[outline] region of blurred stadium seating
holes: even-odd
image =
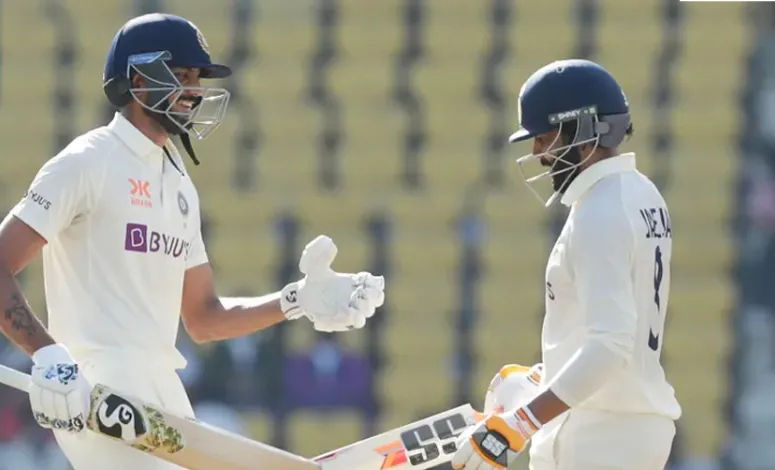
[[[234,94],[230,115],[214,136],[197,146],[203,165],[189,168],[199,188],[209,225],[208,246],[224,293],[266,291],[278,287],[275,273],[281,261],[275,215],[288,212],[302,221],[301,243],[318,233],[330,234],[340,245],[337,269],[362,270],[373,263],[372,247],[362,228],[366,217],[381,210],[389,214],[394,232],[390,241],[389,316],[379,328],[387,363],[379,377],[380,429],[410,421],[422,412],[450,406],[457,397],[451,362],[456,346],[455,326],[460,312],[462,240],[453,223],[468,209],[482,216],[485,240],[477,244],[485,269],[477,280],[473,342],[477,365],[468,379],[478,403],[491,374],[506,362],[533,362],[538,356],[545,259],[553,241],[552,223],[564,214],[543,209],[524,188],[512,159],[529,149],[503,144],[516,119],[515,99],[522,81],[536,68],[559,57],[587,56],[601,62],[620,79],[633,109],[636,135],[626,147],[637,152],[641,168],[663,187],[672,211],[675,256],[666,349],[667,370],[685,410],[681,425],[689,455],[712,458],[724,438],[722,407],[727,385],[728,319],[735,292],[727,274],[734,255],[733,240],[725,228],[733,210],[732,188],[737,172],[733,138],[739,127],[738,97],[749,40],[742,3],[688,4],[656,0],[555,0],[548,2],[437,0],[366,2],[356,0],[150,1],[2,1],[2,74],[0,78],[0,137],[6,149],[0,164],[0,204],[8,209],[16,202],[39,166],[75,134],[105,122],[109,116],[100,88],[103,56],[116,28],[144,7],[185,15],[203,30],[217,59],[234,63],[238,73],[228,85]],[[331,416],[301,410],[288,418],[289,442],[295,451],[309,455],[364,437],[357,416],[344,412]],[[45,312],[39,262],[25,273],[25,287],[38,311]],[[292,348],[303,349],[313,341],[309,329],[294,325],[287,336]],[[261,412],[249,426],[255,438],[267,440],[273,427]],[[366,342],[365,332],[343,335],[344,344],[357,349]]]

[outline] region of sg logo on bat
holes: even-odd
[[[412,466],[416,466],[437,460],[441,455],[451,455],[457,450],[455,441],[467,427],[475,423],[467,421],[464,415],[458,412],[438,419],[429,424],[421,424],[400,434],[401,441],[406,451],[407,458]]]

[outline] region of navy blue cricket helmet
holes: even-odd
[[[587,144],[593,145],[593,150],[599,147],[614,148],[621,144],[631,127],[631,120],[628,101],[621,87],[612,75],[600,65],[587,60],[572,59],[553,62],[539,69],[528,78],[520,90],[518,108],[520,128],[510,136],[509,142],[520,142],[554,130],[559,130],[554,143],[545,153],[525,155],[517,160],[526,182],[533,192],[532,184],[547,177],[552,179],[554,193],[545,205],[549,205],[563,192],[578,173],[583,162],[592,152],[582,157],[578,147]],[[532,177],[525,175],[523,165],[532,161],[552,162],[550,169]]]
[[[172,134],[186,136],[191,133],[201,140],[214,131],[224,117],[230,95],[228,91],[222,88],[182,85],[171,69],[178,67],[199,69],[199,78],[204,79],[226,78],[232,74],[231,69],[227,66],[212,62],[208,45],[202,33],[193,23],[182,17],[169,14],[153,13],[133,18],[121,27],[111,43],[105,63],[103,78],[103,89],[110,102],[120,108],[130,103],[133,99],[139,103]],[[146,86],[138,88],[132,86],[132,78],[138,74],[145,79]],[[190,106],[173,108],[180,99],[192,102]],[[137,92],[144,92],[147,96],[146,100],[138,99]]]

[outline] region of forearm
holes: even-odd
[[[187,328],[193,339],[199,342],[219,341],[247,335],[275,325],[287,319],[280,308],[280,293],[276,292],[265,296],[257,297],[221,297],[209,307],[208,311],[202,313],[194,324],[187,324]]]
[[[547,389],[536,397],[527,406],[536,418],[543,426],[570,409],[570,406],[555,395],[551,389]]]
[[[32,311],[14,276],[3,268],[0,272],[0,305],[2,309],[2,317],[0,317],[0,331],[18,347],[31,356],[36,351],[41,348],[55,343],[40,320]]]

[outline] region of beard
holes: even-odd
[[[562,157],[558,157],[554,162],[553,166],[550,171],[552,171],[552,187],[555,192],[564,193],[568,187],[581,171],[581,151],[576,147],[572,147],[566,151]]]
[[[162,111],[152,110],[145,106],[141,107],[145,115],[149,117],[156,122],[170,135],[178,135],[182,133],[182,129],[173,122],[172,117]],[[166,99],[156,105],[158,109],[167,109],[169,105],[169,101]]]
[[[151,110],[155,106],[150,106],[148,102],[153,100],[155,97],[152,92],[146,101],[146,106],[142,106],[145,114],[157,122],[166,131],[171,135],[181,135],[190,131],[193,126],[193,122],[185,116],[178,114],[170,114],[160,110],[168,110],[171,106],[169,98],[165,97],[166,92],[156,92],[162,97],[155,105],[156,110]],[[195,97],[190,113],[192,115],[197,107],[201,104],[202,97]],[[181,98],[179,96],[176,100]]]

